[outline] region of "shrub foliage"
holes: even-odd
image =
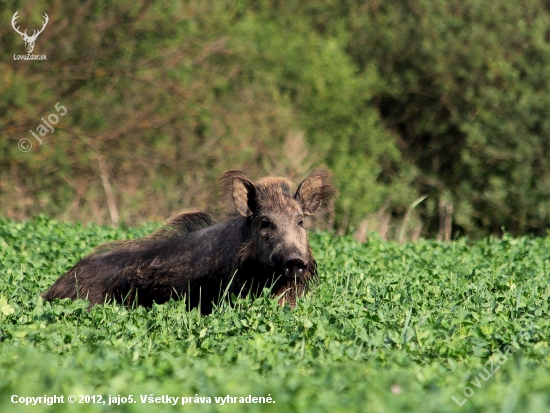
[[[336,206],[335,225],[341,232],[361,228],[388,236],[440,236],[446,210],[452,217],[452,235],[481,236],[506,229],[513,234],[544,234],[550,217],[549,108],[550,18],[547,1],[468,0],[374,1],[270,1],[164,2],[141,0],[126,3],[90,2],[80,5],[55,0],[43,10],[8,0],[0,12],[6,23],[19,8],[21,29],[40,27],[42,14],[47,11],[51,22],[37,40],[34,53],[47,55],[48,61],[14,61],[13,54],[25,54],[21,38],[7,24],[0,28],[0,135],[0,204],[5,215],[21,220],[40,212],[66,220],[106,222],[160,220],[182,208],[212,206],[216,196],[214,181],[224,170],[240,168],[257,177],[270,173],[302,178],[313,166],[324,163],[334,170],[342,194]],[[40,144],[31,134],[59,102],[69,111]],[[31,139],[32,151],[23,154],[16,144],[23,138]],[[425,195],[429,196],[412,210],[414,201]]]

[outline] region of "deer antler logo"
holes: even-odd
[[[39,30],[34,30],[32,36],[28,36],[26,33],[27,29],[23,34],[19,29],[19,25],[18,27],[15,26],[16,20],[19,16],[18,15],[18,11],[16,11],[12,18],[12,26],[17,33],[20,34],[25,43],[25,47],[28,54],[32,53],[34,48],[35,42],[40,33],[44,30],[49,20],[48,16],[45,12],[43,17],[45,21],[44,22],[42,28]]]

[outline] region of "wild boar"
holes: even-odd
[[[161,304],[172,298],[186,300],[189,308],[199,307],[200,312],[208,314],[223,295],[254,295],[269,287],[273,297],[279,297],[279,304],[295,307],[296,299],[307,291],[309,282],[317,275],[317,265],[312,255],[303,218],[316,213],[323,202],[335,195],[337,191],[331,182],[331,173],[323,167],[312,172],[296,189],[290,180],[280,177],[266,177],[254,182],[242,172],[233,170],[224,173],[220,178],[222,186],[221,195],[232,212],[227,220],[217,222],[205,212],[183,213],[168,221],[164,227],[143,238],[131,241],[118,241],[100,246],[58,279],[44,295],[45,300],[57,298],[88,299],[91,306],[113,300],[126,305],[136,304],[148,307],[155,302]]]

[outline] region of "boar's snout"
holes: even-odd
[[[271,259],[275,266],[280,271],[282,270],[284,276],[292,279],[304,277],[307,273],[309,268],[308,262],[300,257],[298,253],[294,253],[285,256],[281,254],[276,254],[272,255]]]
[[[293,259],[286,261],[283,265],[283,272],[286,277],[293,278],[300,278],[304,276],[307,272],[308,268],[308,263],[298,258],[297,259]]]

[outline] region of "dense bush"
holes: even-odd
[[[361,67],[368,67],[374,60],[388,86],[377,105],[385,124],[397,132],[399,149],[403,157],[419,168],[414,187],[422,193],[430,195],[424,217],[434,217],[438,199],[454,203],[454,220],[463,233],[499,231],[501,226],[516,234],[529,232],[544,233],[549,224],[550,202],[550,123],[546,115],[550,110],[549,70],[550,54],[550,17],[547,3],[538,1],[509,2],[505,1],[428,1],[389,3],[364,14],[369,18],[351,17],[350,22],[352,36],[347,49]]]
[[[51,21],[38,39],[34,53],[47,54],[49,60],[36,62],[14,61],[12,55],[24,53],[22,39],[6,24],[0,30],[0,135],[0,204],[7,217],[25,218],[40,212],[63,219],[104,222],[160,220],[180,209],[213,207],[216,194],[215,179],[225,169],[242,168],[256,178],[270,172],[301,178],[314,166],[324,162],[334,170],[342,194],[336,206],[336,229],[374,231],[390,237],[451,236],[444,226],[444,213],[453,219],[453,236],[499,234],[502,226],[514,234],[545,233],[550,217],[549,109],[548,76],[550,15],[545,1],[457,1],[337,2],[327,1],[166,3],[143,1],[132,3],[51,3],[43,10],[5,2],[0,15],[7,22],[19,7],[21,29],[39,27],[42,13],[47,11]],[[43,137],[42,146],[30,135],[58,101],[69,109],[56,131]],[[26,137],[35,145],[29,153],[19,151],[17,141]],[[411,210],[414,201],[425,195],[429,197]]]

